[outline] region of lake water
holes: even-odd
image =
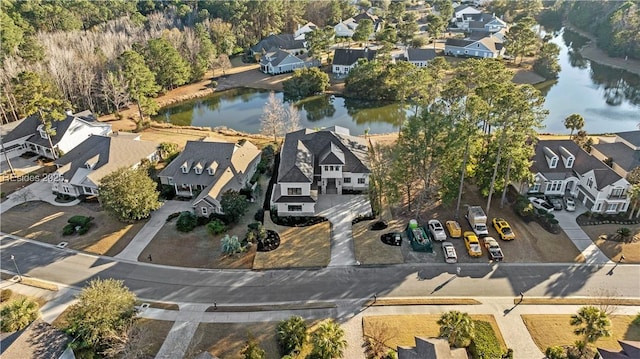
[[[573,113],[580,113],[585,119],[585,130],[590,134],[608,133],[635,130],[640,122],[640,77],[631,73],[596,64],[583,58],[575,51],[584,44],[585,39],[570,31],[558,31],[551,40],[561,47],[560,62],[562,68],[557,82],[539,88],[546,95],[545,108],[549,110],[549,115],[541,132],[550,133],[570,133],[563,125],[563,119]],[[162,109],[153,120],[183,125],[210,127],[225,127],[249,133],[259,133],[262,110],[269,95],[269,91],[250,89],[236,89],[217,93],[207,97],[188,101]],[[308,128],[319,128],[337,125],[349,128],[354,135],[362,134],[367,130],[371,133],[385,133],[398,131],[398,123],[405,119],[407,113],[398,104],[353,100],[327,95],[309,97],[296,103],[301,115],[301,126]],[[277,97],[282,100],[283,94],[278,92]]]

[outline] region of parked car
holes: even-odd
[[[464,239],[465,245],[470,256],[474,257],[478,257],[482,255],[482,252],[480,244],[477,236],[476,236],[474,232],[470,231],[465,231],[464,234]]]
[[[450,221],[446,221],[445,225],[449,234],[450,237],[455,238],[460,238],[462,235],[462,233],[460,225],[457,221],[451,220]]]
[[[494,218],[492,221],[494,227],[502,240],[511,240],[515,239],[515,235],[510,226],[506,220],[502,218]]]
[[[552,212],[554,209],[554,207],[543,199],[534,197],[528,197],[529,200],[535,209],[543,209],[547,211],[548,212]]]
[[[574,199],[571,197],[565,197],[564,199],[564,203],[566,211],[574,211],[576,210],[575,203]]]
[[[561,210],[564,208],[562,199],[558,197],[548,197],[548,203],[549,203],[553,206],[554,210]]]
[[[443,252],[446,264],[447,263],[457,263],[457,256],[456,251],[452,243],[450,242],[443,242],[442,245]]]
[[[444,228],[439,220],[438,220],[433,219],[428,221],[428,226],[433,238],[437,241],[445,241],[447,238]]]
[[[491,260],[495,262],[501,261],[505,258],[499,244],[498,243],[494,238],[490,237],[484,237],[484,245],[487,250],[490,261]]]

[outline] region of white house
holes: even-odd
[[[362,49],[344,49],[340,48],[335,50],[334,53],[332,65],[332,73],[337,74],[348,74],[350,70],[354,68],[358,63],[359,59],[366,59],[367,61],[371,61],[375,58],[376,52],[375,50],[369,50],[368,48]]]
[[[265,53],[260,60],[260,70],[265,73],[275,75],[295,71],[293,70],[310,67],[320,67],[320,61],[302,55],[298,56],[295,56],[291,53],[287,51],[278,49],[273,49]]]
[[[97,195],[99,186],[103,177],[123,167],[136,168],[144,158],[153,162],[157,161],[157,143],[141,140],[139,135],[131,136],[115,134],[111,136],[94,135],[86,139],[73,149],[55,161],[57,169],[53,176],[52,191],[56,193],[77,197],[83,195]]]
[[[111,124],[98,122],[90,111],[84,111],[79,113],[73,114],[69,112],[64,120],[52,122],[52,127],[55,131],[55,135],[51,136],[51,143],[58,154],[63,154],[70,151],[79,144],[92,135],[101,135],[105,136],[111,133]],[[3,146],[9,158],[16,157],[26,152],[30,151],[46,157],[53,159],[54,157],[51,151],[48,135],[44,130],[44,126],[38,117],[34,115],[26,118],[19,123],[14,129],[2,137]],[[4,159],[4,152],[2,156]]]
[[[462,21],[463,16],[466,15],[478,14],[482,13],[482,11],[473,6],[467,4],[463,4],[456,7],[455,6],[453,16],[450,22],[457,23],[461,21]]]
[[[411,48],[407,48],[405,52],[405,57],[407,61],[419,67],[426,67],[430,61],[436,57],[436,49]]]
[[[465,14],[455,19],[455,24],[457,28],[470,32],[473,31],[483,31],[496,32],[508,26],[505,22],[493,14],[485,13],[474,13],[472,14]]]
[[[305,129],[289,133],[285,137],[281,151],[276,183],[271,196],[271,206],[276,208],[279,215],[315,215],[315,205],[320,194],[342,194],[348,191],[366,191],[369,185],[368,150],[367,143],[363,138],[351,136],[348,129],[335,126],[319,131]]]
[[[504,55],[505,49],[502,42],[497,38],[493,36],[487,36],[478,40],[470,39],[458,39],[448,38],[445,43],[445,55],[456,56],[482,58],[498,58]]]
[[[570,196],[575,198],[592,212],[613,214],[624,212],[628,209],[630,200],[628,193],[630,183],[601,161],[586,152],[572,140],[545,140],[537,143],[531,171],[533,175],[533,182],[521,185],[520,192],[532,195]]]
[[[162,185],[173,186],[178,196],[193,198],[191,203],[197,215],[202,216],[208,216],[213,213],[223,213],[220,201],[222,194],[228,190],[239,191],[249,185],[250,181],[256,170],[262,154],[259,149],[249,141],[238,143],[218,142],[207,139],[203,141],[188,141],[184,149],[158,176]]]
[[[375,38],[375,34],[381,30],[383,26],[383,21],[378,16],[370,14],[366,12],[362,12],[355,16],[340,22],[334,26],[335,36],[338,37],[346,37],[351,38],[353,35],[357,27],[359,22],[364,19],[370,20],[373,24],[373,32],[370,36],[371,41]]]
[[[294,40],[305,40],[305,35],[310,32],[318,28],[315,24],[311,22],[308,22],[304,25],[302,25],[298,24],[298,28],[297,29],[294,33]]]
[[[612,143],[601,142],[592,146],[591,154],[602,161],[610,160],[613,170],[621,176],[626,178],[627,174],[634,169],[640,166],[640,130],[616,133]]]
[[[249,49],[252,56],[261,56],[265,53],[274,49],[278,49],[285,50],[290,53],[296,55],[307,53],[306,44],[305,40],[296,40],[293,34],[274,34],[268,36],[260,41],[260,42]]]

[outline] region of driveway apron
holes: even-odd
[[[586,263],[593,264],[610,264],[611,262],[609,258],[605,255],[600,250],[589,237],[580,227],[576,221],[577,214],[582,212],[577,211],[573,212],[561,211],[553,212],[560,226],[585,258]]]

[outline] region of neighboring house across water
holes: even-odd
[[[502,41],[493,36],[487,36],[477,40],[471,39],[458,39],[448,38],[445,43],[445,55],[481,58],[498,58],[506,53]]]
[[[507,26],[506,22],[493,14],[485,13],[477,13],[473,14],[464,14],[460,17],[457,17],[455,21],[456,27],[467,32],[478,31],[496,32],[508,27]]]
[[[102,178],[121,168],[136,168],[144,158],[154,162],[158,160],[158,145],[153,142],[140,140],[140,135],[131,135],[123,133],[110,136],[103,136],[95,135],[88,138],[55,162],[57,169],[53,176],[52,191],[56,193],[77,197],[83,195],[98,195],[98,189]]]
[[[249,49],[252,56],[260,56],[273,49],[278,49],[285,50],[294,55],[303,54],[307,52],[305,40],[296,40],[293,34],[272,34],[263,39],[257,44]]]
[[[520,184],[520,192],[529,196],[545,195],[556,196],[570,196],[575,198],[585,206],[590,212],[612,214],[625,212],[628,208],[630,200],[628,192],[630,186],[629,182],[597,158],[589,154],[574,142],[570,140],[544,140],[537,143],[531,171],[533,175],[533,182]]]
[[[315,24],[311,22],[308,22],[304,25],[298,25],[297,29],[294,33],[294,39],[297,40],[305,40],[306,34],[318,28]]]
[[[375,58],[376,52],[375,50],[369,50],[368,48],[362,49],[335,49],[333,58],[332,67],[332,74],[348,74],[358,63],[359,59],[366,59],[367,61],[371,61]]]
[[[636,359],[640,358],[640,341],[622,341],[618,340],[619,345],[622,349],[618,352],[614,352],[606,349],[597,348],[597,356],[593,359]]]
[[[276,207],[279,215],[314,215],[316,202],[320,194],[342,194],[349,191],[363,192],[367,190],[369,185],[368,148],[366,139],[350,135],[349,129],[335,126],[318,131],[304,129],[289,133],[285,137],[281,151],[276,183],[271,196],[271,204]]]
[[[274,75],[291,72],[297,69],[313,67],[319,67],[321,63],[317,60],[303,55],[295,56],[287,51],[274,48],[263,55],[260,60],[260,70],[265,73]]]
[[[54,148],[60,153],[65,154],[81,143],[91,135],[108,135],[111,131],[111,125],[106,123],[98,122],[90,111],[84,111],[79,113],[73,114],[69,111],[64,121],[52,121],[52,127],[55,131],[55,135],[51,136],[51,142]],[[38,116],[34,115],[26,118],[19,123],[13,130],[2,137],[3,146],[9,158],[16,157],[26,152],[30,151],[51,159],[53,159],[47,133],[45,132],[44,127]],[[4,153],[1,154],[4,161]]]
[[[468,357],[465,348],[450,348],[448,341],[446,339],[434,338],[427,338],[415,337],[416,347],[398,346],[397,351],[398,355],[398,359],[467,359]]]
[[[235,143],[211,141],[207,139],[203,141],[188,141],[184,149],[158,176],[163,185],[173,186],[178,196],[193,198],[192,203],[196,214],[200,216],[208,216],[213,213],[223,213],[220,201],[222,194],[229,190],[238,191],[250,185],[250,181],[256,170],[262,154],[259,149],[249,141]]]
[[[408,48],[405,52],[404,56],[407,61],[419,67],[426,67],[432,59],[433,60],[436,56],[436,49],[412,48]]]
[[[454,8],[454,11],[453,16],[450,22],[455,23],[459,23],[463,21],[463,16],[466,15],[478,14],[482,13],[482,11],[473,6],[466,4],[464,5],[460,5]]]
[[[12,333],[2,333],[0,337],[0,358],[5,359],[76,359],[73,351],[69,345],[71,339],[62,331],[39,319],[32,323],[24,330]]]
[[[621,176],[626,178],[627,174],[635,168],[640,167],[640,130],[616,133],[615,138],[612,143],[601,142],[592,146],[591,154],[602,161],[611,160],[613,170]]]

